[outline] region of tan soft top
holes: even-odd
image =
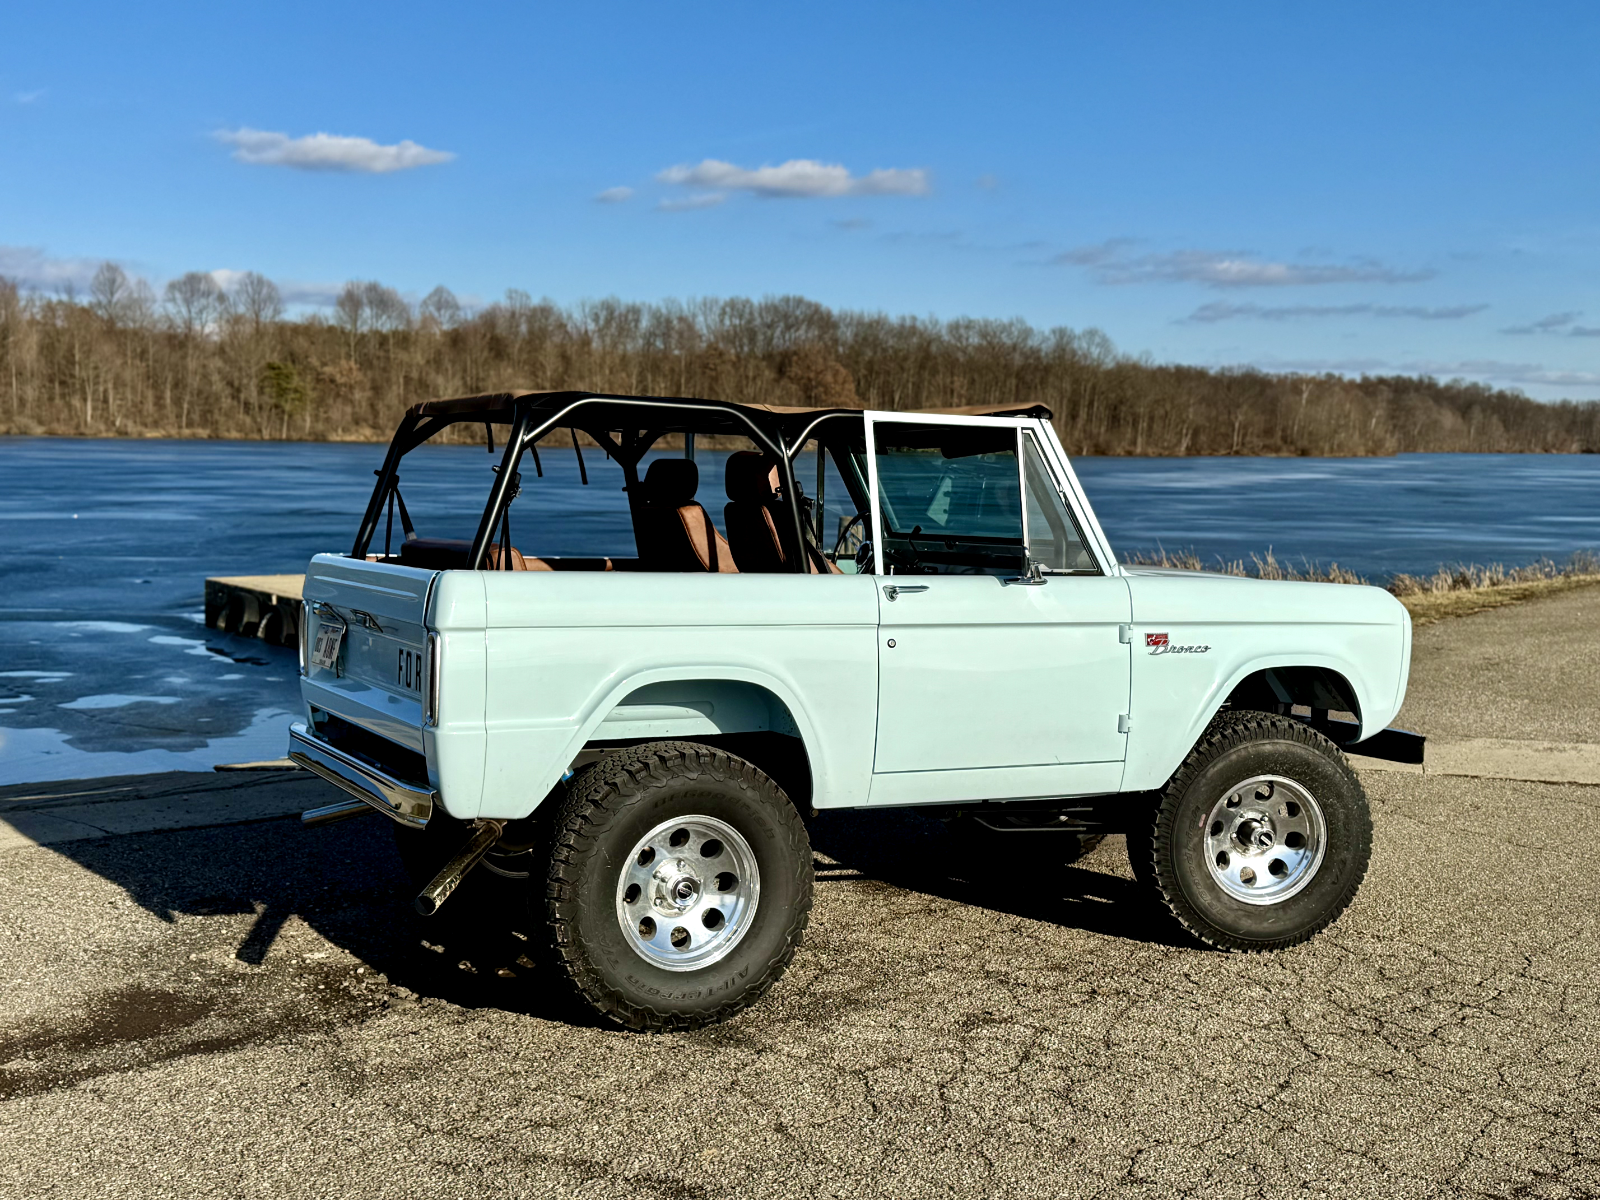
[[[634,396],[571,390],[523,390],[519,389],[428,401],[412,406],[410,411],[418,417],[464,417],[477,414],[505,414],[507,419],[519,402],[528,402],[536,409],[557,408],[574,401],[586,399],[649,402],[655,404],[678,402],[685,405],[708,406],[765,413],[777,416],[816,415],[829,412],[866,411],[862,409],[826,408],[718,401],[689,397]],[[916,414],[979,416],[1050,416],[1049,410],[1042,405],[1012,404],[913,408],[894,411]]]

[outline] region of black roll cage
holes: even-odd
[[[823,420],[849,418],[861,424],[861,409],[781,411],[699,398],[642,396],[570,391],[536,393],[501,393],[418,404],[408,409],[393,437],[350,553],[353,558],[365,558],[391,495],[397,492],[400,459],[445,428],[458,423],[510,424],[510,432],[468,557],[467,568],[479,569],[504,513],[523,452],[553,431],[566,428],[586,434],[623,467],[636,528],[640,496],[637,465],[656,440],[669,433],[743,434],[767,450],[780,465],[782,489],[795,543],[802,550],[791,564],[795,572],[807,572],[806,535],[793,459]],[[618,443],[610,432],[619,428],[642,430]],[[698,421],[672,420],[673,413],[698,415]]]
[[[693,434],[743,434],[768,451],[781,466],[782,488],[797,548],[792,570],[807,572],[806,537],[793,459],[824,422],[844,420],[861,429],[863,413],[861,409],[785,409],[689,397],[635,396],[572,390],[544,392],[503,392],[421,403],[408,409],[394,435],[352,547],[351,558],[365,558],[390,497],[397,501],[399,460],[446,427],[460,423],[508,424],[511,428],[468,559],[468,568],[479,569],[508,504],[522,454],[531,448],[537,463],[537,442],[550,432],[564,428],[588,435],[623,467],[636,529],[641,502],[637,466],[651,446],[667,433],[685,433],[692,458]],[[986,415],[1051,418],[1050,411],[1041,404],[985,409]],[[618,428],[642,430],[618,443],[610,433]],[[843,477],[852,491],[863,483],[846,470]],[[699,421],[671,420],[671,413],[697,414]],[[845,467],[833,446],[835,464]],[[975,410],[950,409],[951,415]]]

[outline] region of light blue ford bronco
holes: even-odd
[[[1119,565],[1043,409],[803,410],[683,398],[524,391],[429,402],[407,410],[348,554],[318,554],[308,566],[301,640],[304,721],[291,728],[290,757],[354,797],[305,815],[311,825],[376,810],[388,816],[427,915],[477,866],[523,880],[548,958],[595,1009],[634,1029],[688,1028],[727,1018],[759,998],[784,972],[808,923],[813,864],[806,822],[819,810],[918,807],[996,845],[1067,861],[1107,834],[1126,835],[1133,873],[1195,938],[1228,950],[1272,950],[1311,938],[1349,905],[1367,868],[1372,833],[1366,798],[1343,752],[1420,762],[1422,739],[1387,727],[1406,694],[1412,632],[1405,608],[1379,588],[1265,581]],[[447,429],[488,444],[491,471]]]

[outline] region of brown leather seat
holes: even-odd
[[[732,553],[703,506],[695,501],[699,478],[698,468],[691,459],[662,458],[652,463],[642,484],[644,507],[639,553],[649,570],[664,571],[739,573]]]
[[[781,497],[779,468],[771,458],[756,451],[741,451],[730,455],[726,463],[725,487],[730,503],[724,507],[725,522],[734,559],[741,571],[748,573],[776,573],[790,570],[790,550],[795,538],[790,529],[792,517]],[[807,545],[806,556],[810,573],[840,574],[839,568],[827,559],[815,547]]]
[[[400,564],[435,570],[464,568],[470,552],[472,542],[462,539],[414,538],[402,543],[398,555]],[[524,556],[513,547],[510,551],[510,571],[547,571],[553,569],[540,559]],[[488,547],[482,569],[501,570],[500,545],[496,541]]]
[[[498,543],[489,545],[485,558],[484,569],[491,570],[509,569],[511,571],[553,571],[552,567],[539,558],[525,556],[514,547],[509,549],[509,568],[503,568],[501,558],[501,549]]]

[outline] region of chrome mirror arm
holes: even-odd
[[[1002,585],[1043,586],[1047,581],[1041,564],[1029,556],[1026,560],[1026,565],[1022,574],[1016,577],[1002,579]]]

